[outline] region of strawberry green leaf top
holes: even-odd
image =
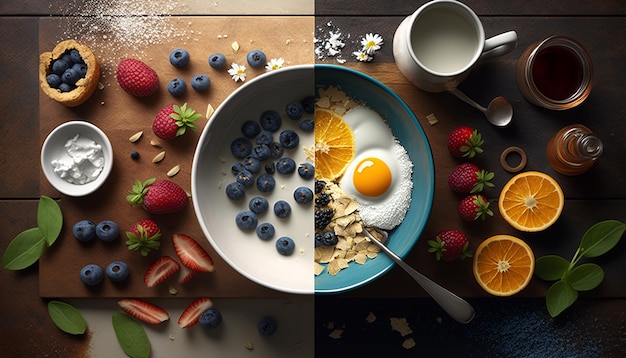
[[[191,108],[186,103],[181,106],[171,104],[161,109],[157,114],[152,124],[152,129],[156,136],[164,140],[170,140],[185,133],[187,128],[194,130],[198,130],[195,122],[202,116]]]
[[[447,145],[448,149],[453,156],[459,158],[465,157],[468,158],[473,158],[474,156],[483,152],[482,146],[484,142],[481,135],[477,130],[467,126],[460,126],[453,130],[448,136]]]

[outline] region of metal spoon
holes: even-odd
[[[366,229],[362,231],[370,240],[374,244],[386,253],[390,258],[410,275],[453,319],[460,323],[468,323],[474,318],[475,312],[472,306],[463,299],[434,282],[414,269],[406,263],[394,253],[384,244],[388,238],[388,233],[381,230],[376,230],[383,235],[382,242],[374,238]]]
[[[496,126],[503,127],[507,125],[511,122],[513,115],[513,110],[511,105],[506,98],[500,96],[493,99],[486,109],[468,97],[455,87],[454,89],[449,90],[450,93],[482,112],[490,123]]]

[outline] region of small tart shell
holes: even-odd
[[[95,91],[98,86],[101,71],[100,64],[91,50],[86,46],[72,39],[59,42],[51,52],[45,52],[40,55],[39,70],[39,76],[40,86],[45,94],[52,99],[68,107],[75,107],[85,102]],[[46,79],[47,75],[51,73],[52,62],[62,56],[63,54],[72,49],[76,49],[80,54],[87,67],[87,73],[85,77],[78,80],[76,84],[76,88],[69,92],[62,92],[49,86]]]

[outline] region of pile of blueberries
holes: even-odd
[[[59,58],[53,61],[51,65],[50,72],[46,78],[48,85],[52,88],[57,89],[61,92],[69,92],[76,88],[76,84],[79,79],[85,78],[88,69],[86,64],[77,49],[73,49],[66,52]]]
[[[261,115],[258,121],[250,120],[243,123],[241,129],[242,136],[233,140],[230,147],[232,155],[239,160],[232,165],[231,170],[236,179],[227,185],[225,191],[228,198],[234,201],[242,200],[246,195],[246,191],[256,188],[261,194],[251,198],[248,205],[249,210],[245,210],[238,213],[235,218],[236,225],[243,231],[250,231],[255,230],[258,237],[262,240],[271,240],[277,231],[270,222],[259,223],[258,215],[269,210],[269,202],[262,194],[272,192],[276,185],[275,174],[289,175],[297,171],[298,175],[305,180],[312,180],[315,174],[314,165],[305,161],[297,165],[293,159],[284,155],[285,151],[297,148],[299,144],[299,136],[297,132],[290,129],[286,129],[279,132],[282,124],[282,116],[274,110],[266,110]],[[313,96],[308,96],[299,102],[292,102],[286,105],[285,111],[288,118],[299,121],[297,126],[304,131],[312,131],[314,126],[313,119],[303,119],[305,113],[313,114],[314,110],[315,100]],[[294,190],[293,195],[295,202],[302,205],[310,203],[313,199],[313,191],[307,186],[300,186]],[[276,239],[276,250],[283,255],[290,255],[294,252],[295,244],[292,238],[285,236]],[[273,213],[280,218],[287,218],[291,213],[291,206],[286,200],[277,200],[273,206]]]

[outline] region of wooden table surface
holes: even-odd
[[[465,2],[481,17],[487,37],[515,29],[520,40],[517,49],[503,57],[480,64],[459,88],[482,105],[499,94],[507,97],[514,107],[514,124],[504,129],[491,127],[477,111],[449,95],[423,93],[407,82],[395,67],[392,51],[393,34],[400,22],[422,4],[397,0],[368,2],[319,0],[289,2],[289,6],[252,7],[243,12],[239,1],[223,4],[191,1],[173,13],[192,17],[188,20],[203,29],[193,37],[210,37],[217,46],[229,46],[232,41],[273,41],[276,57],[293,58],[293,63],[339,63],[333,58],[317,59],[313,54],[313,36],[322,37],[328,30],[339,31],[348,39],[341,56],[348,61],[342,65],[370,74],[394,90],[410,106],[424,128],[432,148],[437,179],[434,205],[426,230],[406,260],[409,264],[470,301],[478,311],[474,322],[463,327],[450,320],[402,270],[395,268],[371,285],[337,296],[315,296],[315,356],[363,355],[406,356],[444,354],[462,356],[622,356],[626,350],[626,275],[626,245],[622,242],[608,254],[593,261],[603,266],[606,276],[600,287],[582,294],[576,304],[557,319],[548,318],[543,297],[549,285],[535,277],[524,291],[512,298],[493,298],[482,291],[472,278],[470,262],[437,263],[426,252],[426,240],[444,227],[453,226],[467,231],[473,247],[492,234],[507,233],[521,237],[531,245],[537,257],[555,253],[570,259],[584,231],[596,222],[607,219],[626,221],[626,161],[623,156],[626,137],[623,64],[626,59],[624,44],[626,7],[621,1],[579,2],[507,1],[469,0]],[[0,70],[4,83],[0,89],[0,103],[4,114],[0,126],[1,139],[0,214],[2,253],[14,235],[36,224],[37,199],[43,194],[58,198],[62,208],[73,218],[84,208],[88,214],[101,219],[112,209],[89,208],[89,202],[55,194],[40,175],[39,150],[47,132],[67,116],[92,116],[110,103],[112,88],[106,88],[87,104],[71,111],[48,100],[40,91],[37,78],[38,54],[60,39],[59,23],[67,20],[61,17],[66,6],[33,1],[5,1],[0,6],[0,45],[5,55]],[[512,175],[500,168],[499,155],[509,145],[521,146],[528,155],[527,170],[541,170],[555,177],[567,196],[563,214],[555,225],[540,234],[519,233],[507,225],[498,213],[485,223],[463,223],[452,213],[459,198],[448,189],[446,181],[449,172],[457,163],[444,148],[448,131],[463,123],[478,128],[486,139],[485,152],[476,162],[496,173],[496,188],[486,191],[489,199],[496,199],[500,189]],[[0,271],[3,293],[0,347],[12,347],[5,356],[83,356],[89,349],[89,339],[75,339],[57,331],[47,317],[44,298],[65,296],[60,288],[49,285],[55,279],[47,265],[58,265],[48,255],[37,265],[20,272]],[[577,38],[589,48],[597,76],[591,96],[579,108],[555,113],[532,105],[523,98],[514,79],[519,54],[534,41],[556,34],[565,34]],[[605,151],[591,171],[572,179],[556,173],[547,163],[544,150],[548,140],[559,128],[571,123],[585,123],[604,141]],[[218,280],[208,292],[219,297],[284,297],[284,295],[251,284],[231,270],[233,285]],[[372,63],[358,63],[352,55],[361,37],[370,32],[380,34],[386,42]],[[210,102],[216,108],[234,84],[225,80],[214,96],[189,98],[200,108]],[[405,318],[413,332],[404,337],[390,328],[389,318]],[[136,129],[126,121],[110,129],[119,139]],[[132,168],[125,149],[119,153],[119,171]],[[214,35],[237,32],[239,37],[217,42]],[[401,348],[407,337],[417,341],[416,349]],[[440,123],[430,127],[425,117],[431,113],[436,115]],[[304,27],[294,30],[280,24],[301,21]],[[189,167],[176,178],[188,185]],[[180,150],[180,161],[195,146],[190,144]],[[339,339],[328,335],[339,327],[343,332]],[[275,30],[256,30],[271,21]],[[177,224],[167,222],[168,230],[178,230]],[[124,187],[121,179],[108,189]],[[284,41],[290,36],[292,47],[285,48]],[[365,320],[371,314],[377,317],[373,324]],[[85,297],[84,291],[66,296]],[[239,18],[242,13],[258,16]],[[188,296],[199,295],[191,288]],[[32,340],[33,331],[41,338]],[[168,101],[163,95],[156,102]]]

